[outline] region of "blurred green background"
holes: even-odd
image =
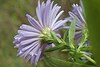
[[[90,42],[93,46],[93,53],[96,63],[97,61],[96,67],[100,67],[100,30],[99,32],[100,26],[100,6],[99,8],[100,4],[100,0],[90,0],[92,1],[87,0],[83,0],[83,3],[86,5],[84,5],[86,17],[87,25],[88,23],[89,35]]]
[[[15,39],[13,38],[17,33],[17,29],[18,31],[19,27],[22,23],[27,24],[29,24],[25,15],[26,15],[26,13],[32,14],[31,15],[35,18],[36,18],[35,9],[37,4],[37,0],[0,0],[0,67],[33,67],[33,64],[32,66],[29,62],[27,63],[26,64],[25,59],[21,59],[21,58],[16,56],[17,52],[17,49],[14,48],[13,40]],[[63,14],[63,17],[67,17],[68,15],[68,11],[72,9],[71,7],[72,3],[78,3],[78,0],[55,0],[55,3],[57,3],[62,6],[62,9],[65,10],[65,14]]]

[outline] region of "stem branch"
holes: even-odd
[[[96,65],[96,63],[93,59],[88,56],[84,54],[81,55],[90,61],[94,64]]]

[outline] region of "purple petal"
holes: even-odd
[[[36,9],[36,13],[39,20],[39,22],[43,28],[43,23],[42,25],[43,19],[42,20],[43,17],[43,13],[44,15],[43,11],[44,13],[45,5],[43,1],[41,6],[40,4],[40,0],[38,2],[38,7]]]
[[[29,54],[33,56],[38,49],[40,48],[40,44],[38,44]]]
[[[54,24],[53,29],[53,30],[60,29],[58,28],[62,27],[62,25],[63,25],[69,20],[60,20]]]
[[[31,26],[24,24],[23,23],[20,27],[20,29],[33,32],[40,33],[40,31]]]
[[[55,47],[55,43],[54,45],[53,43],[48,45],[44,48],[48,49],[54,47]]]
[[[40,22],[37,22],[34,18],[27,14],[26,15],[28,19],[28,20],[33,27],[39,30],[41,30],[42,27],[41,26],[39,23]]]
[[[83,24],[80,20],[74,13],[70,12],[69,11],[69,15],[74,19],[74,18],[78,21],[76,22],[77,26],[81,27],[79,28],[83,27]]]
[[[20,49],[23,51],[27,51],[26,50],[32,47],[34,47],[38,45],[38,42],[37,41],[29,45],[24,48]]]
[[[64,11],[63,11],[59,12],[59,13],[56,17],[54,21],[53,21],[51,26],[52,28],[54,24],[58,19]]]
[[[23,58],[24,58],[29,54],[30,54],[31,51],[37,48],[38,45],[39,47],[38,42],[36,45],[31,47],[31,48],[24,52],[22,52],[24,53],[19,56]]]
[[[44,13],[43,18],[43,22],[44,26],[48,26],[49,19],[48,21],[50,11],[51,1],[49,0],[46,2]]]
[[[27,63],[31,58],[33,56],[29,55],[28,56],[26,60]]]
[[[42,51],[41,48],[40,48],[37,54],[37,57],[35,59],[35,65],[37,65],[37,63],[40,57]]]
[[[51,25],[51,24],[54,20],[57,14],[61,7],[59,6],[56,5],[58,4],[55,4],[50,13],[50,15],[49,19],[50,17],[49,22],[50,20],[49,25]]]
[[[82,14],[84,13],[82,13],[82,9],[79,5],[78,7],[78,4],[74,5],[76,4],[73,4],[73,8],[74,8],[73,12],[77,15],[78,15],[79,18],[80,16],[81,22],[82,20],[84,24],[85,20]]]
[[[39,38],[31,38],[33,39],[24,40],[19,43],[22,45],[30,44],[31,43],[39,40]]]
[[[31,64],[34,63],[36,62],[34,61],[36,57],[37,56],[32,56],[30,62]],[[36,67],[35,63],[34,66],[35,67]]]
[[[34,37],[35,36],[39,36],[40,34],[33,32],[22,30],[18,30],[18,34],[28,37],[33,36]]]

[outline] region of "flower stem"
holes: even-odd
[[[88,56],[84,54],[82,54],[82,56],[89,60],[91,62],[96,65],[96,63],[93,59]]]

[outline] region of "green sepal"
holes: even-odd
[[[55,34],[52,30],[51,33],[51,35],[53,39],[54,43],[57,43],[56,46],[57,44],[62,42],[61,39],[60,39],[56,36],[56,32]]]

